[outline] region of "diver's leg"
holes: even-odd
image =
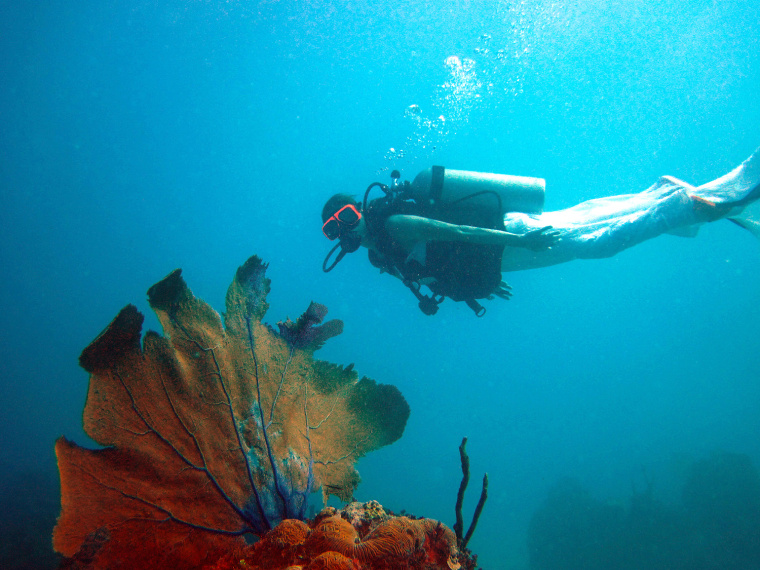
[[[729,215],[735,208],[742,208],[760,198],[760,147],[745,161],[739,166],[724,176],[695,188],[692,193],[697,198],[711,202],[717,206],[729,209]]]
[[[696,188],[672,177],[663,177],[655,185],[641,193],[592,200],[564,210],[549,212],[536,216],[512,213],[505,217],[506,230],[513,233],[523,233],[549,225],[560,232],[560,241],[549,250],[537,252],[506,246],[502,260],[502,271],[513,271],[548,266],[572,260],[610,257],[632,246],[662,234],[695,235],[700,224],[736,215],[749,203],[760,198],[760,153],[756,152],[739,167],[723,177]]]
[[[663,179],[645,192],[591,200],[570,208],[534,216],[523,214],[508,214],[505,218],[506,231],[520,234],[549,225],[560,234],[560,240],[550,249],[536,252],[520,248],[506,247],[502,258],[502,271],[512,271],[542,267],[577,259],[589,259],[610,257],[627,248],[680,226],[695,222],[691,200],[685,188],[667,179]]]

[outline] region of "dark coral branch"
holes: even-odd
[[[466,452],[465,448],[468,438],[464,437],[459,447],[460,459],[463,476],[457,495],[455,507],[456,522],[453,528],[457,538],[458,542],[461,542],[463,537],[463,522],[462,509],[465,492],[469,482],[469,458]]]
[[[473,534],[487,498],[488,477],[487,472],[484,476],[481,493],[478,503],[474,512],[472,521],[465,535],[463,537],[463,523],[462,508],[465,492],[469,482],[470,472],[470,463],[465,447],[468,439],[464,437],[459,447],[461,465],[463,474],[458,493],[455,508],[456,522],[453,528],[460,548],[464,549],[469,541]]]
[[[481,495],[475,509],[472,521],[468,530],[461,544],[462,549],[466,547],[475,530],[477,524],[485,503],[487,499],[488,477],[487,473],[484,474],[482,486]]]
[[[162,387],[174,415],[180,423],[185,432],[190,436],[199,455],[203,464],[203,470],[211,482],[223,498],[233,509],[243,521],[250,522],[244,511],[233,501],[222,487],[210,470],[201,446],[196,436],[187,426],[184,421],[180,416],[168,391],[163,376],[159,371],[158,375],[160,379]],[[219,368],[217,362],[217,370],[223,389],[224,387]],[[228,406],[229,404],[229,396],[228,398]],[[249,528],[246,532],[250,532]]]

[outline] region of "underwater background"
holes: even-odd
[[[87,445],[81,422],[88,375],[76,364],[81,351],[128,302],[148,316],[146,328],[158,327],[145,299],[148,287],[179,267],[195,295],[223,311],[224,295],[237,267],[254,253],[270,263],[270,309],[265,321],[300,316],[312,299],[328,306],[346,329],[316,354],[338,364],[354,363],[359,374],[398,386],[413,410],[403,438],[357,464],[363,479],[355,496],[387,507],[454,523],[454,503],[461,476],[457,446],[467,436],[473,479],[465,503],[467,521],[479,495],[479,481],[488,472],[489,498],[470,546],[486,570],[575,567],[567,553],[544,566],[535,553],[558,548],[562,528],[580,528],[581,541],[597,536],[592,520],[576,524],[594,508],[618,521],[634,519],[637,503],[649,501],[649,513],[680,516],[698,494],[739,472],[723,469],[722,480],[695,487],[695,465],[737,466],[744,485],[729,505],[760,505],[760,245],[751,235],[725,220],[703,227],[696,238],[660,237],[610,258],[505,275],[515,295],[509,302],[491,301],[480,320],[465,305],[446,302],[434,318],[423,315],[399,281],[378,274],[361,252],[346,257],[331,274],[320,267],[331,245],[320,232],[322,203],[334,192],[361,194],[373,180],[388,183],[391,169],[400,169],[405,180],[433,163],[456,169],[534,176],[547,179],[546,211],[564,208],[594,197],[641,191],[666,173],[699,185],[732,170],[760,146],[760,6],[756,2],[569,0],[555,2],[417,1],[6,1],[0,8],[0,560],[5,568],[54,567],[55,559],[45,551],[59,509],[54,440],[63,435]],[[733,539],[749,541],[748,560],[760,566],[760,519],[749,517]],[[556,508],[568,523],[542,533],[536,511]],[[619,542],[600,538],[596,555],[614,561]],[[706,520],[739,520],[747,514],[725,509]],[[649,518],[651,534],[665,536]]]

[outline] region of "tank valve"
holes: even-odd
[[[391,173],[391,184],[390,188],[391,192],[402,199],[409,199],[410,184],[408,181],[400,182],[401,174],[399,170],[393,170]]]

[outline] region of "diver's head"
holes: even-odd
[[[339,240],[338,244],[329,252],[323,263],[323,271],[328,272],[348,253],[352,253],[359,249],[366,234],[366,223],[361,212],[361,206],[352,196],[345,194],[336,194],[329,199],[323,208],[322,213],[323,224],[322,229],[324,235],[332,241]],[[340,249],[333,263],[329,263],[330,258],[339,249]]]
[[[322,221],[325,222],[340,209],[346,205],[350,204],[354,205],[357,209],[361,208],[360,203],[351,195],[343,193],[338,193],[329,198],[325,204],[322,211]]]
[[[352,196],[345,194],[336,194],[329,199],[323,208],[322,215],[323,224],[322,229],[324,235],[331,240],[339,239],[343,250],[350,254],[360,246],[365,233],[365,223],[361,211],[361,206]]]

